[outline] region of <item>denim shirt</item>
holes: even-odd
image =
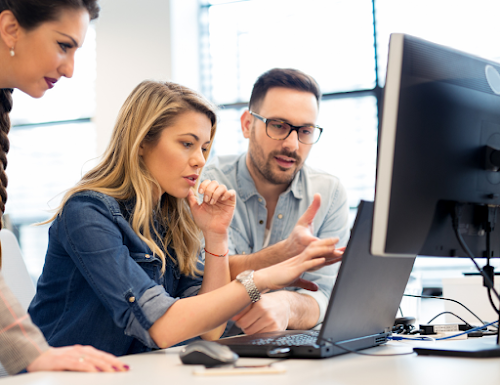
[[[118,356],[147,351],[158,348],[147,331],[178,299],[198,294],[202,281],[201,277],[191,277],[181,274],[177,266],[167,255],[166,272],[161,274],[161,262],[138,236],[129,224],[134,201],[118,201],[107,195],[93,191],[85,191],[73,195],[67,202],[62,212],[53,223],[49,232],[49,244],[44,269],[37,286],[37,292],[29,308],[29,312],[34,322],[42,331],[51,346],[63,346],[77,344],[90,345]],[[155,221],[155,226],[161,236],[165,235],[165,230]],[[169,246],[168,251],[175,259],[175,252]],[[165,251],[160,242],[155,238],[156,243]],[[198,262],[198,268],[203,271],[203,266]]]
[[[321,205],[313,222],[313,235],[321,239],[331,237],[339,237],[338,247],[347,245],[349,233],[348,222],[348,208],[346,192],[338,178],[322,171],[317,171],[305,165],[296,175],[287,190],[280,195],[272,221],[269,246],[286,239],[290,235],[298,220],[312,202],[315,193],[321,193]],[[267,218],[267,210],[265,200],[258,192],[246,164],[246,153],[239,155],[223,156],[214,158],[204,169],[201,179],[215,180],[235,190],[237,194],[237,200],[235,212],[229,231],[229,254],[249,254],[257,252],[263,248]],[[318,323],[323,321],[330,296],[338,270],[339,264],[334,264],[320,269],[314,272],[303,273],[302,278],[315,282],[319,288],[318,292],[314,292],[296,288],[286,288],[313,297],[317,302],[320,309],[320,317]]]

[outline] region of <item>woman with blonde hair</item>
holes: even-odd
[[[198,186],[197,180],[208,156],[216,130],[215,108],[201,96],[185,87],[169,82],[145,81],[136,87],[123,105],[113,131],[112,138],[102,162],[84,176],[80,182],[66,194],[50,228],[50,238],[44,270],[39,280],[37,294],[28,310],[51,344],[56,346],[74,343],[85,343],[117,355],[129,354],[168,347],[197,336],[210,340],[220,338],[227,320],[260,298],[260,293],[293,285],[302,273],[324,262],[321,256],[335,247],[329,240],[316,241],[301,254],[283,263],[254,272],[245,272],[231,283],[228,260],[228,231],[235,205],[235,192],[214,181],[205,181]],[[200,235],[205,238],[204,261],[200,258]],[[201,195],[199,205],[195,190]]]

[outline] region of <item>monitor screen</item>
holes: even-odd
[[[500,198],[500,95],[500,64],[404,34],[392,34],[391,38],[381,126],[379,132],[379,140],[374,215],[371,250],[373,255],[388,256],[400,255],[466,256],[457,239],[454,229],[453,215],[458,203],[462,209],[457,228],[476,257],[486,257],[485,217],[491,223],[495,224]],[[500,257],[500,222],[490,234],[492,248],[489,256]]]

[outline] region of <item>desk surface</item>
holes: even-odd
[[[375,384],[394,385],[467,384],[496,385],[500,384],[500,358],[486,359],[474,359],[418,356],[410,355],[383,357],[373,357],[348,354],[326,359],[292,359],[279,362],[288,370],[283,374],[220,376],[194,376],[193,371],[196,367],[182,365],[178,356],[180,347],[148,353],[122,357],[123,361],[131,366],[130,372],[113,374],[97,373],[50,372],[25,374],[1,379],[0,385],[22,385],[26,384],[47,385],[101,385],[139,385],[164,383],[169,384],[256,384],[290,385],[331,384],[361,384],[366,385]],[[366,350],[362,352],[377,354],[399,353],[410,352],[414,342],[391,342],[386,345]],[[264,364],[274,360],[269,359],[260,359],[240,358],[238,365],[247,365]],[[449,344],[456,343],[450,340]]]

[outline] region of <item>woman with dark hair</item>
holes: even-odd
[[[89,22],[98,16],[99,8],[96,0],[0,0],[0,209],[2,215],[5,209],[7,180],[5,173],[9,148],[8,134],[10,127],[9,113],[12,107],[12,90],[16,88],[38,99],[62,77],[72,77],[75,51],[83,42]],[[129,369],[113,356],[89,346],[77,346],[58,348],[50,348],[39,329],[35,326],[7,287],[0,273],[0,361],[10,375],[25,370],[29,371],[48,370],[105,371],[124,371]]]

